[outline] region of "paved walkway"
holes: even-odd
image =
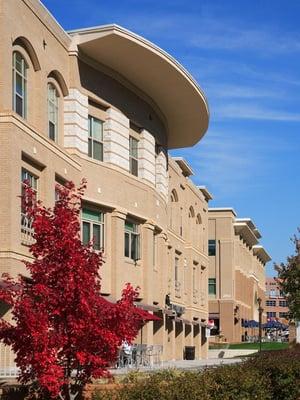
[[[161,365],[155,365],[151,367],[143,367],[135,368],[133,367],[116,369],[112,369],[111,372],[114,375],[125,374],[131,371],[138,370],[142,372],[148,372],[155,371],[163,369],[169,369],[173,368],[185,370],[197,370],[209,367],[239,363],[243,361],[241,358],[232,358],[230,359],[216,359],[194,360],[189,360],[171,361],[165,362]]]

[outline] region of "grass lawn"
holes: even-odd
[[[288,347],[288,343],[286,342],[282,343],[278,342],[265,342],[267,343],[262,343],[262,350],[278,350],[287,349]],[[229,344],[228,348],[231,349],[255,349],[259,350],[259,343],[241,343],[239,344]]]

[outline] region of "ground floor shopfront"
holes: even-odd
[[[162,352],[162,360],[164,361],[190,359],[207,359],[208,341],[206,337],[206,323],[200,321],[190,320],[174,316],[171,316],[164,313],[156,313],[162,320],[150,322],[143,328],[141,340],[141,331],[136,342],[140,340],[147,345],[156,345],[161,346]]]
[[[255,312],[255,319],[253,316],[253,309],[249,306],[238,303],[228,300],[230,301],[210,301],[210,308],[209,319],[213,324],[214,326],[211,332],[210,342],[219,341],[223,341],[231,343],[237,343],[246,341],[248,337],[258,335],[258,329],[252,327],[247,325],[247,321],[254,321],[259,322],[258,314],[257,316]],[[263,313],[262,319],[262,323],[266,323],[266,317]]]
[[[207,322],[207,316],[203,314],[192,317],[191,311],[186,311],[184,315],[180,316],[170,309],[165,308],[161,310],[150,311],[159,319],[147,322],[140,331],[135,341],[135,345],[143,349],[145,360],[147,360],[146,364],[139,366],[159,365],[167,361],[184,360],[192,360],[207,359],[208,353]],[[19,374],[14,359],[14,354],[8,346],[0,343],[0,377],[5,379],[14,378]],[[152,310],[156,307],[151,307]]]

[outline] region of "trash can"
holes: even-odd
[[[185,360],[195,360],[195,346],[185,346],[184,357]]]

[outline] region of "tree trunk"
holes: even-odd
[[[65,385],[63,392],[63,395],[61,392],[59,395],[60,399],[63,400],[75,400],[79,392],[79,391],[74,392],[76,393],[72,393],[72,385],[70,384],[66,385]]]

